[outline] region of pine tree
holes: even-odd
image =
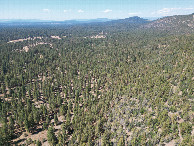
[[[117,145],[120,146],[125,146],[124,138],[122,136],[119,140]]]
[[[24,120],[24,126],[27,132],[29,132],[29,129],[30,125],[27,118]]]
[[[41,146],[42,145],[41,141],[38,140],[36,143],[36,146]]]
[[[55,113],[54,118],[55,125],[57,125],[58,121],[58,118],[56,114]]]
[[[105,146],[110,145],[110,133],[107,132],[107,131],[103,134],[102,139],[102,146]]]
[[[56,145],[57,139],[54,132],[54,128],[53,127],[49,127],[48,130],[47,135],[47,139],[50,145]]]
[[[9,121],[9,126],[8,124],[9,130],[10,131],[8,131],[11,138],[13,138],[14,134],[14,118],[13,120],[12,116],[10,116]]]

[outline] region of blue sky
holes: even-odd
[[[53,20],[58,20],[83,19],[108,18],[112,19],[125,18],[133,16],[148,17],[158,17],[175,15],[190,14],[194,12],[194,0],[0,0],[0,19],[30,19]]]

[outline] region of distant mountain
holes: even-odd
[[[142,25],[150,22],[149,20],[141,18],[137,16],[133,16],[135,17],[131,17],[123,19],[114,20],[103,23],[103,24],[101,25],[105,27],[111,31],[111,29],[114,30],[118,30],[123,31],[131,29],[135,29],[140,27]]]
[[[70,20],[60,21],[46,20],[30,19],[0,19],[0,23],[5,24],[14,24],[12,25],[16,24],[14,25],[20,24],[18,25],[24,24],[22,25],[35,24],[68,24],[66,25],[77,24],[87,23],[98,22],[104,22],[111,21],[111,19],[105,18],[98,18],[96,19],[84,19]]]
[[[191,15],[179,15],[164,17],[151,22],[146,24],[141,27],[146,28],[152,28],[156,29],[163,30],[171,31],[180,33],[182,32],[187,33],[194,32],[194,14],[189,14]]]
[[[156,20],[162,17],[143,17],[143,18],[151,21]]]
[[[133,16],[135,17],[130,17],[130,18],[114,20],[106,18],[89,19],[79,19],[71,20],[59,21],[45,20],[29,19],[0,19],[0,23],[13,24],[37,24],[35,23],[40,24],[69,24],[67,25],[76,24],[93,23],[103,22],[118,23],[122,23],[139,24],[143,24],[149,21],[146,19],[141,18],[137,16]]]
[[[149,21],[149,20],[142,18],[141,18],[137,16],[133,16],[135,17],[131,17],[123,19],[116,20],[110,21],[114,23],[116,22],[117,23],[124,23],[137,24],[142,24],[150,22]]]
[[[102,22],[113,21],[111,19],[105,18],[99,18],[95,19],[79,19],[75,21],[82,22],[88,22],[86,23],[95,22]]]
[[[187,15],[181,15],[171,16],[160,18],[156,20],[147,19],[136,16],[123,19],[113,20],[106,18],[88,19],[68,20],[62,21],[42,20],[35,20],[37,19],[27,20],[16,19],[14,20],[5,20],[7,19],[0,20],[0,25],[6,25],[4,26],[11,25],[76,25],[83,24],[88,26],[91,27],[97,26],[102,28],[113,29],[118,29],[122,30],[138,28],[149,29],[154,29],[175,33],[189,33],[194,32],[194,12],[193,14]]]

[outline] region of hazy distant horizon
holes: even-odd
[[[34,22],[50,22],[54,21],[54,22],[56,21],[57,23],[57,20],[51,20],[37,19],[0,19],[0,22],[13,21],[19,21]],[[58,22],[69,21],[87,21],[98,20],[102,20],[109,21],[114,20],[125,19],[127,18],[117,18],[113,19],[105,18],[93,18],[91,19],[71,19],[58,21]],[[141,18],[151,20],[155,20],[163,17],[140,17]],[[140,16],[130,16],[133,17],[138,17]],[[131,17],[126,17],[129,18]]]
[[[134,16],[138,16],[142,18],[150,17],[157,17],[157,18],[166,16],[179,15],[183,15],[190,14],[194,12],[194,1],[192,0],[144,0],[145,1],[139,0],[97,0],[99,1],[93,0],[70,0],[72,1],[64,0],[27,0],[29,1],[23,0],[6,0],[0,1],[0,19],[27,19],[34,20],[32,19],[41,20],[64,21],[66,20],[89,19],[105,18],[112,19],[122,19]]]

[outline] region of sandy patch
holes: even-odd
[[[56,39],[62,39],[58,36],[51,36],[51,38]]]
[[[167,143],[165,143],[165,146],[175,146],[175,140],[173,140]]]
[[[26,52],[30,51],[29,50],[29,48],[30,47],[27,46],[23,47],[23,50]]]

